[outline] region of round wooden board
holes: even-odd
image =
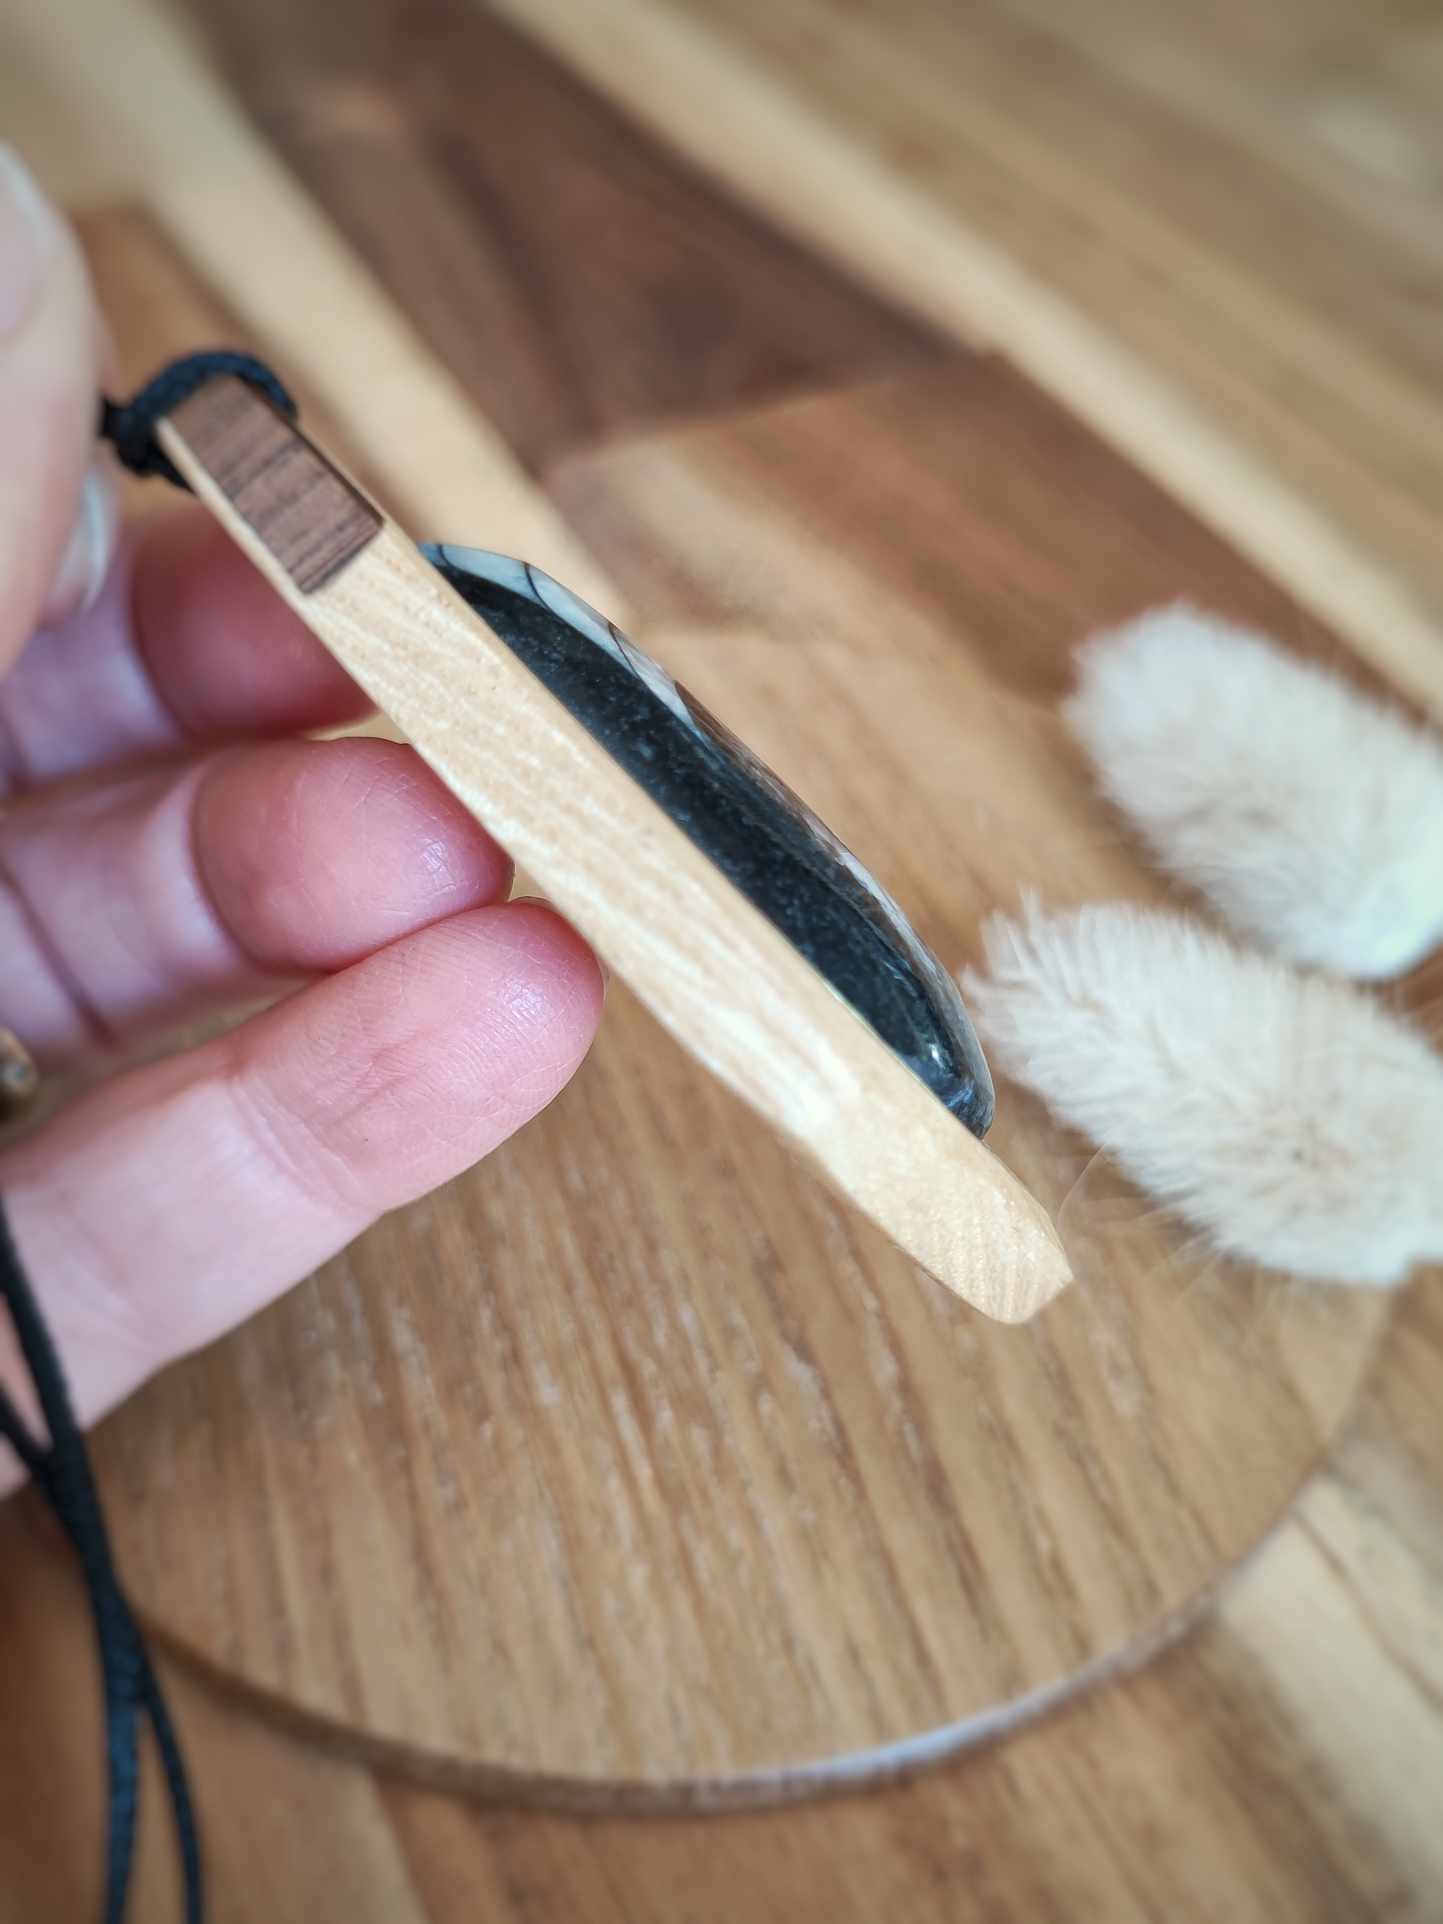
[[[1026,1327],[992,1324],[920,1275],[828,1195],[617,987],[592,1061],[565,1097],[502,1153],[429,1201],[391,1217],[263,1318],[159,1380],[105,1426],[100,1456],[133,1592],[147,1619],[214,1673],[401,1765],[530,1797],[626,1801],[773,1796],[959,1744],[1156,1645],[1274,1523],[1348,1410],[1387,1312],[1387,1299],[1225,1272],[1182,1244],[1019,1092],[1002,1088],[994,1146],[1060,1216],[1080,1282]],[[919,627],[876,647],[697,630],[641,636],[796,785],[878,870],[949,965],[970,959],[982,913],[1032,884],[1053,900],[1153,892],[1095,803],[1050,711],[1009,695]]]

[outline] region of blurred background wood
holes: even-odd
[[[1428,15],[1329,1],[1192,14],[1092,0],[1061,21],[1021,0],[964,10],[626,3],[614,62],[587,6],[516,5],[506,26],[463,4],[294,10],[200,0],[186,16],[109,0],[73,14],[21,0],[0,26],[0,112],[79,208],[128,353],[142,363],[216,325],[270,349],[302,387],[310,416],[413,527],[519,548],[623,615],[838,821],[958,960],[980,906],[1022,879],[1075,893],[1147,886],[1084,797],[1049,715],[1072,639],[1089,623],[1183,590],[1333,653],[1327,622],[1424,698],[1440,679],[1431,513],[1437,349],[1417,319],[1437,297]],[[618,996],[588,1078],[481,1179],[387,1225],[249,1333],[156,1386],[106,1442],[128,1558],[160,1617],[218,1670],[344,1723],[400,1734],[422,1704],[431,1747],[546,1773],[534,1724],[436,1722],[435,1702],[520,1511],[516,1596],[537,1576],[538,1624],[486,1620],[504,1678],[532,1629],[531,1687],[575,1686],[549,1725],[575,1774],[629,1773],[661,1744],[692,1774],[853,1740],[975,1708],[1141,1636],[1265,1528],[1339,1420],[1367,1363],[1377,1305],[1270,1304],[1213,1276],[1191,1291],[1135,1227],[1117,1279],[1009,1349],[945,1315],[775,1159]],[[1428,1277],[1387,1336],[1355,1431],[1186,1647],[985,1753],[898,1790],[745,1819],[652,1822],[490,1814],[334,1760],[189,1676],[177,1680],[211,1817],[222,1918],[1182,1917],[1435,1917],[1443,1885],[1429,1786],[1439,1780],[1439,1281]],[[56,1546],[11,1507],[0,1698],[24,1738],[0,1763],[0,1918],[71,1914],[87,1881],[97,1786],[83,1630]],[[658,1545],[724,1543],[737,1521],[799,1526],[768,1596],[713,1578],[707,1610],[650,1571]],[[983,249],[1000,251],[1050,329],[1004,340],[1055,399],[970,348],[1010,314]],[[581,1571],[595,1628],[618,1597],[637,1647],[578,1670],[561,1609]],[[1010,1152],[1061,1191],[1079,1164],[1021,1119]],[[761,1624],[784,1681],[758,1702],[730,1689]],[[803,203],[842,145],[877,192]],[[285,1499],[321,1460],[338,1482],[321,1532]],[[645,1276],[584,1261],[575,1225],[648,1255]],[[321,1607],[383,1568],[374,1621]],[[1229,461],[1199,469],[1170,423],[1222,435]],[[536,1175],[562,1172],[565,1221],[527,1215]],[[141,1915],[161,1913],[169,1872],[155,1825]],[[1088,386],[1100,337],[1138,381]],[[1228,533],[1302,600],[1301,612],[1196,518]],[[897,767],[876,719],[890,708],[919,746]],[[922,192],[937,245],[899,260]],[[758,1505],[749,1515],[726,1471],[737,1438]],[[601,1308],[595,1368],[566,1333]],[[513,1346],[488,1356],[475,1317],[489,1307]],[[879,1346],[858,1308],[870,1300],[900,1322]],[[948,1552],[977,1554],[986,1583],[969,1593]],[[386,1656],[362,1674],[336,1622]],[[667,1714],[627,1728],[640,1683]],[[1105,1195],[1072,1221],[1117,1233]],[[456,1454],[463,1418],[498,1455]],[[1127,1433],[1120,1379],[1150,1413]],[[454,1285],[490,1249],[488,1287]],[[258,1461],[257,1398],[278,1433]],[[250,1554],[272,1532],[285,1576]]]
[[[1439,29],[1435,8],[1297,4],[1271,33],[1245,5],[1228,6],[1224,30],[1196,29],[1179,7],[1154,7],[1146,26],[1105,5],[1070,8],[1067,28],[1030,0],[955,7],[938,0],[860,7],[838,0],[629,0],[624,36],[606,0],[497,0],[497,5],[665,138],[775,218],[964,339],[995,343],[1380,665],[1443,714],[1436,502],[1443,389],[1436,312],[1443,287],[1436,130],[1423,138],[1414,106],[1429,68],[1436,106]],[[1375,143],[1327,136],[1329,88],[1347,98],[1346,62],[1359,62],[1370,89],[1345,125],[1394,134],[1405,181],[1377,177]],[[1259,136],[1270,109],[1295,129],[1284,148]],[[1411,88],[1398,77],[1417,58]]]

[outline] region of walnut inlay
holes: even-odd
[[[173,411],[174,425],[211,474],[224,495],[303,593],[311,593],[335,576],[380,530],[382,516],[265,397],[233,376],[214,379]]]

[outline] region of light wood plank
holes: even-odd
[[[1103,101],[1080,130],[1075,121],[1090,103],[1078,69],[1059,59],[1031,61],[992,30],[986,8],[944,12],[921,0],[884,14],[811,0],[705,7],[682,0],[628,0],[625,36],[603,0],[500,0],[501,9],[662,135],[778,221],[964,340],[994,343],[1433,712],[1443,714],[1443,596],[1431,506],[1439,491],[1440,388],[1424,298],[1415,310],[1407,356],[1385,339],[1352,339],[1316,297],[1260,270],[1259,255],[1282,240],[1263,238],[1247,271],[1208,244],[1195,215],[1150,205],[1158,180],[1206,192],[1206,170],[1172,167],[1166,124],[1149,150],[1145,119],[1127,104]],[[1236,184],[1217,201],[1223,215],[1249,204],[1249,186]]]

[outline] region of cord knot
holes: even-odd
[[[217,349],[189,353],[163,367],[125,403],[102,398],[99,423],[100,436],[111,443],[122,465],[139,476],[158,475],[187,492],[188,484],[155,439],[155,427],[167,414],[213,378],[224,375],[240,379],[261,392],[278,410],[293,419],[298,411],[294,399],[273,371],[257,357],[237,350]]]

